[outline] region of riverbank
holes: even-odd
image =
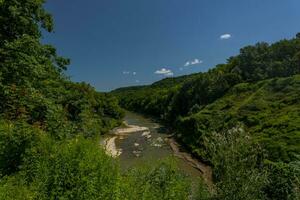
[[[127,124],[124,120],[122,127],[118,127],[112,130],[110,134],[112,135],[112,137],[106,138],[103,140],[102,144],[107,154],[114,158],[115,158],[121,155],[122,153],[122,149],[116,147],[116,139],[123,139],[132,133],[145,131],[143,132],[149,132],[149,128],[145,127],[142,127],[134,125],[131,125]]]
[[[114,136],[114,137],[104,139],[103,144],[105,145],[103,145],[106,152],[106,154],[107,154],[114,158],[119,157],[117,156],[121,155],[122,151],[121,149],[117,149],[115,141],[117,137],[118,136]]]
[[[204,180],[209,186],[212,186],[213,184],[212,170],[210,166],[202,162],[197,159],[193,158],[191,154],[186,152],[183,150],[182,150],[181,146],[175,139],[170,137],[171,138],[166,138],[166,141],[169,145],[173,152],[174,156],[175,156],[183,160],[184,160],[193,167],[201,172]]]

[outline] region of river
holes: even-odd
[[[150,163],[157,160],[172,157],[176,159],[179,169],[189,177],[193,179],[196,178],[203,177],[209,181],[211,175],[210,168],[204,164],[192,158],[189,153],[183,152],[178,152],[176,145],[178,146],[175,141],[170,145],[169,133],[166,128],[157,122],[153,119],[146,117],[142,115],[130,112],[126,112],[126,115],[124,119],[125,123],[129,126],[147,129],[134,132],[127,134],[116,135],[113,130],[113,134],[107,137],[111,139],[110,142],[113,147],[118,150],[115,156],[119,159],[121,168],[125,170],[143,163]]]

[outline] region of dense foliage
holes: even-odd
[[[102,199],[186,199],[191,192],[185,176],[178,172],[176,167],[165,161],[151,166],[146,169],[135,169],[125,174],[121,173],[117,161],[106,155],[104,151],[99,147],[99,135],[106,133],[114,127],[120,124],[123,114],[116,98],[108,94],[96,92],[91,86],[85,83],[73,83],[63,74],[70,60],[58,56],[54,47],[40,43],[42,27],[47,31],[52,31],[53,27],[52,17],[43,7],[44,0],[0,0],[0,142],[0,200],[65,199]]]
[[[42,28],[50,32],[54,29],[51,15],[43,8],[44,0],[0,0],[0,7],[0,145],[0,199],[6,200],[13,199],[142,199],[150,199],[153,192],[157,193],[157,199],[182,199],[189,195],[189,187],[185,180],[176,170],[167,163],[163,163],[146,171],[122,175],[116,161],[109,157],[105,153],[99,146],[97,136],[106,132],[119,124],[123,116],[123,112],[118,105],[117,99],[108,94],[98,93],[90,85],[83,83],[72,83],[63,73],[70,61],[58,56],[54,47],[40,43]],[[139,187],[132,187],[137,182],[141,183]],[[137,180],[142,177],[147,177],[147,180]],[[128,192],[136,189],[135,193]],[[147,181],[147,185],[140,181]],[[122,194],[128,194],[127,198]]]
[[[282,40],[273,44],[269,44],[264,42],[242,48],[237,56],[229,58],[226,64],[221,64],[205,73],[200,73],[182,77],[170,78],[160,81],[148,86],[123,88],[118,89],[112,92],[120,100],[120,105],[126,109],[156,116],[166,123],[175,134],[179,141],[197,157],[209,163],[214,167],[215,181],[221,186],[220,195],[224,194],[223,199],[229,194],[229,183],[233,184],[232,173],[224,178],[217,176],[220,162],[230,156],[230,152],[222,150],[222,156],[216,157],[219,152],[210,150],[218,137],[224,137],[231,140],[229,136],[223,134],[242,123],[243,130],[247,132],[253,142],[258,144],[260,149],[264,152],[262,160],[256,161],[253,169],[259,178],[262,172],[267,178],[258,183],[262,186],[251,191],[249,185],[252,175],[247,172],[251,173],[252,166],[248,163],[243,167],[241,160],[250,159],[249,155],[257,156],[258,152],[250,152],[241,158],[237,158],[227,163],[229,170],[240,169],[245,173],[238,178],[239,185],[233,185],[236,189],[246,187],[250,190],[243,193],[249,195],[257,189],[257,195],[260,191],[263,196],[256,196],[251,199],[265,198],[270,199],[296,199],[292,194],[299,194],[299,190],[284,192],[285,188],[299,188],[299,165],[292,164],[299,163],[300,145],[300,89],[300,33],[294,38],[287,40]],[[236,142],[235,151],[242,151],[242,148]],[[232,195],[230,199],[244,199],[243,195],[237,198]],[[275,184],[277,178],[285,185]],[[270,175],[274,172],[279,175],[277,177]],[[268,187],[264,183],[269,183]]]
[[[57,142],[48,137],[42,136],[34,147],[28,148],[24,155],[23,159],[24,163],[21,167],[20,171],[9,176],[6,176],[0,179],[0,199],[7,200],[42,199],[93,199],[108,199],[106,200],[117,199],[135,200],[144,199],[163,199],[168,200],[187,199],[190,193],[190,185],[187,181],[186,177],[182,175],[172,163],[166,161],[162,161],[145,168],[137,168],[125,173],[121,172],[116,161],[106,155],[106,153],[100,148],[98,143],[81,137],[77,137],[67,141]]]
[[[123,116],[122,110],[118,105],[118,100],[110,94],[98,93],[87,83],[73,83],[64,74],[70,61],[57,55],[55,47],[41,43],[42,29],[50,32],[54,29],[51,15],[43,8],[44,0],[0,0],[0,195],[0,200],[38,199],[171,199],[299,199],[299,86],[300,50],[300,35],[291,40],[284,40],[271,45],[262,43],[242,49],[240,55],[230,58],[227,64],[218,66],[207,73],[201,73],[183,77],[166,79],[148,86],[126,88],[115,91],[120,100],[121,105],[129,109],[158,116],[175,129],[178,137],[194,154],[214,165],[215,188],[208,188],[201,183],[197,192],[191,186],[185,176],[180,173],[172,162],[165,161],[124,172],[120,170],[117,161],[107,156],[99,146],[97,137],[119,124]]]

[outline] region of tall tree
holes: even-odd
[[[58,77],[58,74],[69,64],[69,60],[58,56],[55,48],[49,45],[44,45],[40,43],[41,33],[41,27],[50,33],[53,29],[53,23],[52,16],[43,8],[44,0],[2,0],[0,4],[0,11],[1,15],[0,20],[0,66],[0,81],[7,85],[18,85],[35,86],[37,82],[49,77],[49,76]]]

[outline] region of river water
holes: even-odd
[[[193,178],[202,176],[202,172],[195,168],[186,161],[186,160],[173,156],[174,153],[167,142],[165,140],[168,136],[167,129],[153,119],[131,112],[127,112],[124,121],[129,125],[134,125],[149,128],[149,132],[145,134],[145,131],[137,132],[132,133],[125,137],[118,137],[116,140],[116,147],[122,151],[121,155],[119,157],[121,168],[125,170],[134,167],[143,163],[150,163],[157,160],[167,158],[171,156],[176,159],[179,169],[188,176]]]

